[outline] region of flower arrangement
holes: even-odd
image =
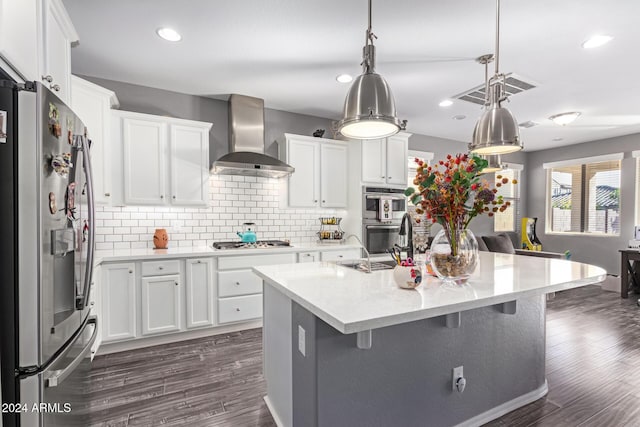
[[[449,273],[455,273],[455,262],[464,262],[459,260],[452,261],[451,258],[459,255],[460,243],[458,236],[461,230],[467,230],[471,220],[477,216],[485,213],[489,216],[493,216],[497,212],[504,212],[510,205],[509,201],[504,201],[502,196],[497,194],[497,188],[492,188],[486,180],[481,180],[481,170],[487,166],[488,161],[480,157],[466,154],[458,154],[454,156],[450,155],[431,167],[416,157],[417,169],[416,176],[413,183],[418,188],[410,187],[405,190],[405,194],[416,207],[416,214],[425,213],[427,219],[442,226],[450,247],[449,261]],[[509,179],[496,174],[496,187],[509,183]],[[512,184],[517,184],[517,180],[513,180]]]

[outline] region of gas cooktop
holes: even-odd
[[[213,243],[213,248],[222,250],[227,249],[263,249],[279,247],[287,247],[291,245],[288,241],[272,240],[266,240],[264,241],[258,241],[254,243],[244,243],[236,241],[218,242]]]

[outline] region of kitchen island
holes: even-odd
[[[545,375],[545,294],[601,282],[607,273],[595,266],[564,260],[480,252],[479,264],[466,286],[444,286],[437,279],[427,278],[418,290],[401,290],[394,284],[391,270],[366,273],[331,263],[319,263],[255,267],[254,271],[264,279],[264,373],[267,384],[267,403],[278,424],[282,426],[428,426],[479,425],[544,396],[547,391]],[[453,369],[462,366],[466,384],[463,393],[454,388]]]

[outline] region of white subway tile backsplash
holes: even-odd
[[[117,207],[101,206],[96,207],[96,249],[101,250],[124,248],[152,248],[155,229],[164,228],[168,230],[171,247],[211,246],[213,241],[228,240],[238,240],[236,232],[241,230],[243,222],[255,222],[258,235],[260,239],[290,239],[296,242],[309,243],[317,239],[316,233],[319,229],[318,218],[322,216],[344,216],[344,211],[325,209],[289,209],[280,207],[280,190],[286,188],[279,180],[257,177],[231,176],[217,175],[210,178],[210,199],[207,208],[199,208],[136,206]]]

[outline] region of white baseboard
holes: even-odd
[[[477,427],[496,419],[514,410],[540,399],[548,393],[548,384],[545,378],[544,384],[539,388],[500,405],[485,412],[475,416],[457,425],[456,427]]]
[[[102,355],[159,345],[211,336],[262,327],[262,320],[257,320],[252,322],[246,322],[239,324],[226,325],[195,330],[161,335],[157,336],[134,339],[112,343],[103,343],[98,350],[97,355]]]
[[[277,427],[287,427],[282,422],[279,416],[273,407],[270,401],[268,396],[264,396],[264,400],[274,420]]]

